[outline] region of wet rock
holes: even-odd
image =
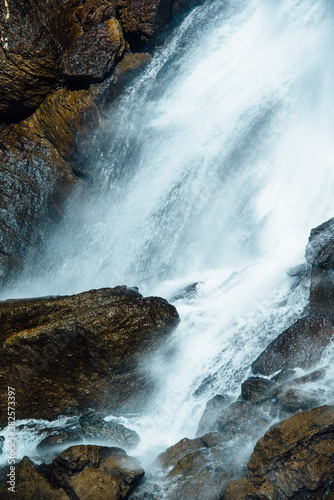
[[[44,137],[37,137],[25,123],[0,127],[0,174],[1,178],[0,189],[0,286],[8,280],[10,273],[20,269],[28,251],[32,252],[41,242],[42,238],[47,238],[53,224],[59,220],[64,202],[74,185],[75,178],[69,165]]]
[[[53,500],[67,500],[70,498],[61,487],[53,488],[41,474],[37,470],[34,464],[26,455],[15,467],[15,493],[8,490],[9,484],[7,484],[7,477],[0,487],[0,498],[5,500],[14,498],[20,500],[34,499]]]
[[[102,24],[93,27],[79,37],[64,56],[62,67],[64,73],[68,78],[79,81],[86,82],[100,81],[111,72],[116,63],[122,56],[125,50],[125,42],[119,22],[115,19],[109,19]]]
[[[74,431],[67,431],[63,430],[59,432],[46,437],[37,445],[37,450],[40,452],[52,451],[52,449],[55,449],[65,444],[76,443],[82,441],[82,434]]]
[[[152,297],[144,298],[135,290],[124,287],[117,287],[90,291],[71,296],[34,299],[10,300],[0,303],[0,334],[2,342],[0,380],[16,388],[16,396],[20,403],[20,418],[54,419],[71,406],[82,412],[89,409],[113,411],[138,411],[145,403],[154,386],[152,379],[144,369],[138,367],[145,357],[153,353],[179,321],[176,309],[163,299]],[[1,404],[5,404],[3,392]]]
[[[302,390],[296,389],[289,389],[279,401],[279,403],[284,411],[287,411],[293,413],[304,410],[308,410],[321,404],[321,399],[316,392],[307,392]]]
[[[287,274],[291,277],[296,277],[307,276],[310,272],[311,268],[307,263],[303,263],[303,264],[298,265],[288,269]]]
[[[86,90],[70,91],[62,89],[53,93],[46,98],[34,115],[25,122],[25,126],[39,138],[45,137],[53,146],[62,158],[70,164],[72,169],[76,174],[82,177],[92,176],[93,172],[89,168],[89,156],[94,154],[92,142],[92,135],[99,123],[100,115],[97,107]]]
[[[134,447],[138,445],[140,441],[139,435],[134,431],[127,428],[123,425],[113,421],[107,421],[93,413],[89,413],[82,416],[79,420],[83,434],[85,438],[99,439],[109,441],[115,444],[126,448],[130,447]]]
[[[0,24],[1,36],[0,55],[1,61],[0,84],[0,119],[9,118],[19,115],[23,115],[37,107],[50,92],[62,81],[62,77],[59,65],[59,48],[40,19],[38,10],[31,0],[18,0],[14,2],[2,2],[0,9]]]
[[[312,266],[316,266],[326,270],[334,269],[334,218],[331,219],[311,230],[309,240],[305,252],[305,256],[308,264]]]
[[[118,15],[127,40],[128,40],[133,51],[137,51],[146,46],[150,41],[152,45],[158,40],[162,40],[164,34],[171,18],[172,10],[172,5],[171,0],[152,0],[148,1],[140,0],[117,0]]]
[[[72,446],[64,451],[54,459],[47,472],[47,476],[51,484],[56,485],[63,488],[70,498],[84,499],[93,498],[97,500],[104,500],[107,498],[111,500],[119,500],[127,497],[139,483],[144,474],[144,470],[140,466],[139,462],[135,459],[126,455],[125,451],[119,448],[102,447],[89,445]]]
[[[88,0],[80,7],[76,11],[76,15],[84,31],[89,31],[90,27],[97,26],[112,18],[116,17],[116,7],[115,3],[105,0]]]
[[[249,472],[246,478],[234,481],[227,486],[223,500],[244,500],[251,498],[259,500],[264,498],[285,500],[289,498],[308,499],[320,499],[333,490],[334,470],[334,411],[332,407],[324,406],[296,415],[271,428],[257,443],[248,465]]]
[[[221,498],[222,491],[226,483],[231,478],[231,472],[223,465],[221,451],[215,448],[208,448],[189,453],[182,457],[175,466],[169,473],[165,479],[166,483],[166,497],[170,500],[188,499],[197,500],[217,500]]]
[[[108,111],[108,107],[114,98],[119,96],[132,81],[145,67],[151,60],[152,56],[147,53],[137,53],[133,54],[128,52],[123,57],[116,65],[111,76],[107,77],[103,82],[91,85],[89,92],[92,99],[97,105],[101,113]]]
[[[190,299],[196,296],[198,289],[199,282],[198,282],[190,284],[181,290],[180,290],[175,294],[174,294],[170,301],[174,301],[182,299]]]
[[[226,411],[219,416],[217,420],[218,426],[218,430],[224,434],[231,439],[237,434],[247,432],[251,421],[254,415],[254,410],[253,406],[249,403],[244,401],[237,401],[231,404],[230,404]]]
[[[296,372],[295,370],[284,369],[272,377],[271,378],[270,380],[275,384],[280,384],[285,382],[291,379],[295,376]]]
[[[241,392],[242,398],[246,401],[253,402],[258,402],[262,401],[268,397],[270,390],[274,383],[270,380],[259,377],[250,377],[242,383],[241,388]]]
[[[334,285],[334,217],[326,222],[315,228],[311,231],[308,244],[306,248],[305,254],[307,261],[312,268],[310,295],[310,311],[313,313],[321,313],[334,321],[334,307],[333,303]]]
[[[201,436],[206,433],[214,431],[218,429],[217,419],[222,412],[227,408],[231,401],[230,397],[226,395],[217,395],[207,402],[205,409],[200,420],[196,434],[196,436]]]
[[[320,361],[323,351],[329,343],[333,336],[334,332],[334,325],[327,319],[320,315],[310,315],[297,321],[296,323],[286,330],[273,341],[267,347],[251,366],[254,373],[259,373],[263,375],[269,375],[283,369],[289,369],[298,367],[306,369],[311,367]]]
[[[0,456],[3,453],[4,449],[4,442],[5,440],[4,436],[0,436]]]
[[[170,447],[164,452],[160,454],[156,460],[155,464],[163,470],[166,471],[172,468],[177,464],[179,460],[187,454],[198,450],[207,447],[205,443],[201,438],[193,439],[184,438],[174,445]]]

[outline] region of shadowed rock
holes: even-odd
[[[322,354],[324,350],[331,340],[334,334],[334,326],[329,320],[320,315],[311,315],[297,321],[297,322],[286,330],[273,341],[267,347],[259,357],[253,362],[252,367],[253,372],[265,375],[269,375],[283,369],[290,369],[298,367],[306,369],[311,367],[320,361]]]
[[[333,490],[334,470],[334,411],[332,407],[324,406],[294,416],[271,428],[257,443],[248,465],[249,472],[247,477],[229,483],[222,498],[226,500],[245,500],[251,498],[255,500],[267,499],[278,500],[285,500],[289,498],[304,499],[320,499]]]
[[[145,357],[152,354],[179,321],[176,309],[163,299],[152,297],[143,298],[137,291],[123,287],[90,291],[71,296],[20,300],[10,300],[0,303],[0,334],[2,345],[0,357],[0,380],[16,389],[16,397],[20,402],[20,418],[42,418],[53,419],[70,407],[76,408],[78,412],[91,409],[134,411],[142,408],[155,384],[142,366]],[[5,395],[3,390],[1,405]]]

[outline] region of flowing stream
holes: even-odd
[[[334,172],[334,14],[331,0],[215,0],[195,9],[183,22],[133,85],[113,108],[97,138],[103,136],[96,161],[96,181],[88,191],[80,187],[68,203],[65,220],[58,232],[47,243],[44,255],[30,273],[35,277],[20,279],[20,286],[6,291],[7,296],[27,296],[72,293],[99,287],[123,284],[137,286],[143,295],[158,295],[174,301],[181,317],[180,325],[150,367],[160,386],[145,415],[120,419],[141,434],[142,441],[135,453],[146,465],[161,451],[185,436],[193,437],[206,401],[219,392],[238,397],[241,382],[250,372],[250,364],[268,343],[306,311],[308,298],[308,279],[299,282],[285,274],[288,268],[302,262],[310,229],[333,216]],[[196,293],[174,297],[178,290],[197,282]],[[27,444],[22,437],[22,454],[27,452]],[[30,436],[30,450],[35,444]]]

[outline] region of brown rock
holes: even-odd
[[[37,450],[41,452],[50,451],[51,449],[55,449],[65,444],[69,445],[75,443],[82,441],[82,434],[74,431],[69,431],[63,430],[61,431],[46,437],[37,445]]]
[[[57,485],[62,485],[63,489],[67,492],[70,498],[77,498],[81,500],[87,500],[93,498],[97,500],[104,500],[107,498],[111,500],[119,500],[127,497],[140,481],[144,474],[144,470],[140,466],[139,462],[135,459],[126,455],[123,449],[88,445],[72,446],[64,451],[54,459],[48,471],[48,477],[51,483]]]
[[[311,231],[308,243],[306,247],[305,255],[308,263],[312,269],[311,277],[310,300],[310,309],[312,313],[321,313],[334,321],[334,307],[333,303],[334,285],[334,217],[326,222],[315,228]]]
[[[99,439],[113,443],[115,445],[129,448],[137,446],[140,441],[140,437],[136,432],[125,427],[125,426],[114,421],[106,421],[94,413],[89,413],[80,417],[79,421],[83,434],[85,438]]]
[[[279,403],[284,411],[295,413],[302,410],[307,410],[317,406],[321,403],[321,399],[317,393],[313,392],[307,392],[302,390],[294,389],[289,389],[283,396],[280,400]]]
[[[62,89],[53,93],[46,98],[34,115],[25,122],[25,126],[38,137],[44,137],[51,143],[64,160],[70,162],[72,168],[76,173],[85,176],[91,173],[87,168],[87,162],[84,161],[85,151],[90,149],[92,135],[99,123],[99,111],[86,90],[72,91]]]
[[[27,252],[36,248],[40,242],[42,237],[46,237],[53,223],[58,220],[61,214],[64,200],[72,189],[74,182],[74,176],[68,163],[60,156],[56,150],[44,137],[38,138],[28,127],[21,124],[0,127],[0,173],[1,177],[0,190],[0,286],[7,280],[11,272],[20,269]]]
[[[231,472],[223,465],[221,450],[214,448],[208,448],[189,453],[182,457],[166,477],[165,480],[167,484],[166,489],[166,497],[170,500],[188,499],[197,500],[217,500],[221,498],[222,491],[226,483],[231,476]]]
[[[200,436],[206,433],[218,430],[218,425],[217,420],[219,416],[227,407],[230,403],[231,400],[229,396],[223,395],[217,395],[207,402],[205,409],[201,417],[196,434],[196,436]]]
[[[294,416],[271,428],[257,443],[248,465],[249,471],[247,478],[229,484],[225,491],[224,500],[251,498],[259,500],[264,498],[284,500],[289,498],[304,499],[315,499],[325,498],[324,495],[333,490],[334,470],[334,411],[332,407],[324,406]],[[264,484],[269,493],[266,497],[263,490]],[[238,491],[242,491],[239,497],[237,495]]]
[[[91,28],[80,36],[64,56],[62,67],[64,74],[71,79],[86,82],[90,82],[102,80],[113,68],[116,63],[122,56],[125,50],[125,43],[119,22],[115,19],[109,19],[102,24]]]
[[[165,32],[172,15],[172,5],[171,0],[117,0],[118,15],[126,38],[134,51],[143,47],[149,42],[153,43],[158,39],[162,37]]]
[[[273,384],[270,380],[259,377],[250,377],[242,383],[241,388],[241,393],[242,397],[245,401],[256,402],[262,401],[268,397],[270,389],[272,388]]]
[[[59,63],[59,48],[39,18],[38,10],[31,0],[18,0],[14,2],[2,2],[0,9],[0,29],[1,33],[0,56],[0,118],[12,118],[17,115],[22,115],[34,109],[41,103],[48,93],[58,85],[62,79]]]
[[[24,457],[15,467],[15,493],[7,489],[11,485],[7,483],[7,479],[0,485],[0,498],[4,500],[14,498],[20,500],[34,499],[53,500],[69,500],[68,496],[62,488],[53,488],[41,474],[37,470],[35,466],[28,457]]]
[[[309,368],[320,361],[323,351],[329,343],[334,334],[334,325],[324,317],[320,315],[310,315],[297,321],[296,323],[286,330],[273,341],[267,347],[252,365],[253,372],[265,375],[269,375],[279,370],[287,368],[289,369],[298,367],[303,368]]]
[[[107,0],[89,0],[84,3],[84,5],[78,9],[77,8],[76,14],[84,31],[88,31],[92,26],[97,26],[114,17],[116,17],[116,4]]]
[[[0,335],[2,343],[0,358],[0,380],[16,389],[16,398],[20,401],[19,418],[42,418],[53,419],[70,407],[75,407],[79,410],[104,408],[110,412],[118,409],[136,411],[144,404],[154,385],[147,372],[138,366],[145,356],[152,354],[178,322],[177,310],[164,300],[154,297],[144,298],[136,291],[122,286],[111,289],[94,290],[71,296],[7,301],[0,303]],[[3,391],[1,404],[5,404]]]
[[[155,464],[165,471],[172,468],[177,464],[179,460],[187,454],[198,450],[207,447],[207,446],[201,438],[193,439],[184,438],[174,445],[170,447],[164,452],[160,454],[156,460]]]

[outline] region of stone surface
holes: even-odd
[[[305,255],[307,262],[312,267],[310,297],[310,310],[314,313],[321,313],[334,321],[334,303],[333,299],[334,291],[334,217],[319,226],[311,230],[309,241],[306,248]]]
[[[297,499],[321,499],[326,494],[333,490],[334,470],[334,408],[327,406],[323,406],[296,415],[271,428],[257,443],[248,465],[249,472],[246,478],[233,481],[227,486],[223,500],[245,500],[250,498],[257,500],[270,499],[274,500]]]
[[[51,451],[65,444],[73,444],[82,441],[82,434],[78,432],[63,430],[59,432],[46,437],[38,444],[36,448],[40,452]]]
[[[222,412],[227,408],[231,401],[230,397],[226,395],[217,395],[207,402],[205,409],[201,417],[196,434],[196,436],[200,436],[209,432],[216,431],[218,427],[217,419]]]
[[[111,442],[116,445],[128,448],[134,447],[138,445],[140,441],[139,435],[134,431],[127,428],[123,425],[113,421],[106,421],[94,413],[89,413],[82,416],[79,420],[84,437],[88,439],[98,439]]]
[[[334,335],[334,325],[327,319],[320,315],[310,315],[299,320],[281,334],[272,342],[267,347],[259,357],[253,362],[252,367],[253,372],[265,375],[269,375],[283,369],[290,369],[298,367],[303,368],[309,368],[320,361],[322,353]]]
[[[164,452],[160,454],[156,460],[155,464],[160,467],[164,472],[175,467],[179,460],[187,454],[198,450],[207,447],[207,446],[201,438],[193,439],[184,438],[174,445],[170,447]]]
[[[279,403],[283,410],[290,412],[295,413],[302,410],[307,410],[317,406],[321,403],[321,399],[317,393],[313,392],[309,392],[298,389],[289,389],[282,397],[279,402]]]
[[[117,62],[122,56],[125,50],[125,42],[119,22],[115,19],[109,19],[102,24],[94,26],[80,36],[64,56],[62,66],[63,71],[66,76],[71,79],[86,82],[101,81],[109,74]]]
[[[270,380],[259,377],[250,377],[242,383],[241,388],[241,392],[242,398],[246,401],[254,402],[258,402],[264,400],[268,395],[273,384]]]
[[[8,490],[9,484],[7,484],[7,478],[0,486],[0,499],[12,499],[25,500],[29,499],[36,500],[40,499],[47,500],[69,500],[68,496],[62,488],[53,488],[41,474],[37,470],[34,464],[28,457],[24,457],[15,467],[15,493]]]
[[[16,388],[16,396],[20,403],[20,418],[39,418],[53,419],[71,407],[81,412],[90,409],[136,411],[144,405],[155,384],[146,371],[138,366],[147,355],[152,355],[157,348],[179,321],[176,309],[163,299],[152,297],[143,298],[137,291],[123,287],[116,287],[91,291],[71,296],[34,299],[10,300],[0,303],[0,335],[2,346],[0,357],[0,381]],[[3,391],[1,404],[5,404]]]
[[[69,165],[50,144],[44,137],[38,138],[25,124],[21,124],[0,127],[0,174],[1,178],[0,189],[0,286],[7,280],[11,271],[19,270],[28,251],[37,247],[41,240],[47,236],[53,225],[60,218],[64,201],[73,187],[75,178]]]
[[[61,486],[67,493],[70,499],[75,498],[81,500],[86,500],[94,498],[94,500],[104,500],[107,498],[111,500],[119,500],[127,497],[140,481],[144,475],[144,471],[137,460],[126,455],[125,451],[119,448],[102,447],[90,445],[72,446],[56,457],[53,461],[47,472],[47,476],[52,485]]]
[[[37,138],[45,138],[54,148],[61,157],[71,165],[72,170],[77,175],[85,177],[94,174],[90,171],[88,158],[94,154],[92,142],[92,135],[99,124],[100,118],[99,110],[91,98],[88,91],[84,90],[72,91],[61,89],[49,95],[33,116],[24,122],[26,129],[29,129]]]

